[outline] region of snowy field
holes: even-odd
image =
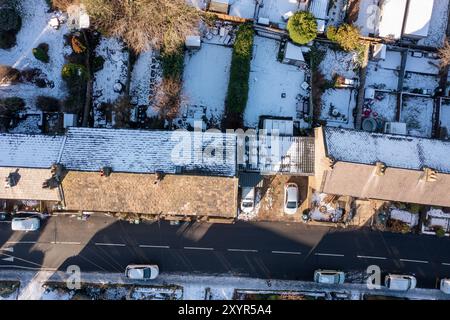
[[[107,122],[106,117],[99,109],[99,106],[103,103],[113,104],[117,100],[121,93],[114,89],[115,84],[119,83],[124,87],[126,83],[128,54],[122,41],[116,38],[106,38],[102,37],[100,42],[96,49],[96,54],[104,58],[105,60],[103,69],[95,73],[94,77],[93,92],[94,118],[94,127],[111,127],[113,123]]]
[[[202,44],[202,48],[198,51],[185,56],[185,66],[183,78],[183,97],[186,101],[186,107],[182,108],[181,114],[188,114],[190,109],[204,109],[206,118],[222,118],[224,111],[224,105],[228,86],[232,52],[232,49],[227,47],[209,44]],[[200,121],[203,116],[200,114]]]
[[[47,13],[48,7],[44,0],[29,0],[20,2],[22,22],[22,27],[20,31],[17,35],[17,42],[16,46],[8,50],[0,49],[0,63],[12,66],[20,70],[35,68],[39,69],[44,73],[46,78],[53,86],[43,88],[39,88],[31,83],[23,83],[11,86],[0,86],[0,95],[3,97],[10,97],[17,96],[25,100],[27,109],[27,113],[36,113],[35,101],[37,96],[50,96],[59,99],[65,98],[66,92],[65,84],[61,77],[61,71],[65,61],[64,54],[70,54],[71,50],[70,46],[65,46],[64,34],[68,32],[65,24],[61,26],[59,30],[54,30],[48,23],[52,17],[52,13]],[[49,44],[49,63],[44,63],[36,59],[32,53],[32,49],[38,46],[41,42]]]
[[[320,70],[327,80],[331,81],[336,74],[349,79],[353,79],[358,77],[356,62],[357,57],[355,53],[350,53],[338,50],[334,50],[327,46],[321,45],[319,48],[326,51],[325,57],[320,64],[319,68]]]
[[[299,69],[298,67],[281,63],[277,61],[277,57],[279,48],[279,42],[277,41],[256,36],[254,42],[253,58],[251,64],[251,69],[249,81],[249,97],[244,116],[244,124],[248,127],[257,127],[259,122],[259,117],[264,115],[268,116],[291,117],[297,119],[297,95],[306,95],[306,92],[300,87],[305,78],[305,71]],[[285,94],[284,98],[281,96]]]
[[[357,93],[356,90],[350,89],[327,89],[322,96],[322,104],[321,115],[320,119],[327,121],[327,126],[333,126],[354,129],[354,124],[353,109],[356,108],[356,97]]]
[[[441,127],[445,127],[447,130],[447,139],[449,139],[450,137],[450,100],[448,99],[443,99],[441,103],[440,112],[440,125]]]
[[[429,33],[427,37],[419,41],[419,45],[429,46],[434,47],[441,47],[443,44],[445,39],[448,20],[448,16],[449,0],[435,0],[430,25]]]
[[[372,112],[372,116],[376,116],[376,118],[389,122],[396,122],[397,99],[397,95],[389,93],[377,91],[376,94],[376,98],[370,103],[369,107]]]
[[[408,134],[414,136],[422,137],[426,137],[430,138],[432,133],[432,123],[434,100],[430,98],[417,96],[407,95],[403,95],[403,99],[400,120],[401,122],[405,122],[407,124]]]
[[[290,11],[294,12],[298,11],[299,5],[297,0],[263,0],[263,7],[260,9],[258,17],[261,18],[261,17],[268,18],[273,23],[279,24],[281,27],[286,25],[286,23],[283,19],[282,16],[286,13]]]

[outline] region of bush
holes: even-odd
[[[23,99],[18,97],[10,97],[6,98],[0,99],[0,114],[4,114],[6,112],[4,111],[13,112],[18,112],[24,110],[26,104],[25,103]]]
[[[180,46],[177,50],[168,52],[162,52],[161,57],[161,61],[163,73],[163,78],[179,79],[181,80],[183,72],[184,66],[184,47]]]
[[[78,37],[74,36],[72,36],[71,41],[71,46],[74,52],[78,54],[83,53],[85,52],[87,48],[86,47]]]
[[[105,60],[102,56],[95,56],[92,62],[92,69],[94,73],[99,71],[103,69],[104,64]]]
[[[9,8],[0,9],[0,49],[8,49],[13,47],[16,43],[16,35],[19,31],[21,27],[22,22],[20,16],[15,9]]]
[[[87,71],[85,67],[85,66],[78,64],[70,63],[63,65],[62,73],[62,77],[65,81],[70,82],[74,82],[74,81],[78,82],[80,80],[82,81],[87,79]]]
[[[290,37],[292,41],[298,44],[304,44],[308,43],[316,38],[317,34],[317,22],[315,18],[310,12],[301,11],[294,14],[289,20],[287,25],[287,29]]]
[[[251,24],[242,24],[239,28],[236,35],[236,40],[234,45],[230,70],[230,77],[225,105],[228,113],[243,113],[247,104],[249,85],[250,63],[252,58],[253,42],[254,31]]]
[[[446,233],[444,229],[442,227],[438,227],[435,229],[435,233],[437,237],[445,237],[445,233]]]
[[[14,84],[20,82],[21,76],[21,75],[20,71],[12,67],[5,65],[0,65],[0,84]]]
[[[36,106],[41,110],[45,112],[58,112],[60,109],[60,101],[57,99],[52,97],[44,96],[38,96],[36,102]]]
[[[343,24],[337,28],[331,25],[327,30],[326,35],[328,39],[337,43],[343,50],[348,51],[353,51],[357,49],[360,45],[360,35],[359,30],[357,27],[347,24]]]
[[[49,61],[49,57],[48,52],[49,48],[48,44],[44,43],[42,43],[37,46],[39,47],[34,48],[32,51],[33,54],[36,59],[41,61],[45,63],[48,63]]]

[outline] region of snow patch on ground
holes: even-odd
[[[325,50],[326,52],[325,56],[319,66],[320,71],[324,75],[327,80],[331,81],[335,75],[339,75],[349,79],[353,79],[358,77],[356,61],[357,61],[357,54],[353,52],[348,53],[340,50],[334,50],[327,46],[320,46],[320,49]]]
[[[398,220],[403,222],[407,224],[410,228],[417,226],[419,222],[419,214],[414,214],[407,211],[394,208],[390,212],[390,219]]]
[[[114,89],[114,84],[119,83],[125,86],[127,77],[127,69],[128,53],[123,42],[116,38],[106,38],[102,37],[99,44],[96,49],[96,54],[104,58],[105,60],[103,69],[95,73],[94,77],[93,90],[94,120],[94,127],[111,127],[111,123],[107,123],[105,116],[99,111],[99,106],[103,103],[114,103],[120,95],[120,92],[116,92]]]
[[[439,87],[439,77],[432,75],[421,74],[417,73],[413,73],[407,72],[404,79],[403,85],[403,89],[410,92],[416,89],[421,89],[430,90],[431,94],[434,94],[435,90]]]
[[[413,136],[424,137],[431,137],[432,131],[432,122],[434,102],[432,98],[417,96],[403,95],[403,101],[401,111],[400,121],[406,123],[407,125],[408,134]]]
[[[347,128],[354,128],[354,124],[353,109],[356,108],[356,98],[357,92],[352,89],[327,89],[322,96],[322,104],[321,119],[327,121],[327,125],[340,127]]]
[[[394,122],[396,121],[397,105],[397,95],[395,94],[377,91],[376,92],[375,99],[371,100],[371,101],[368,105],[372,112],[371,115],[375,117],[376,112],[376,118],[383,120],[383,121]]]
[[[4,97],[18,96],[24,99],[27,105],[27,113],[36,113],[35,101],[37,96],[43,95],[63,99],[66,93],[66,88],[61,76],[61,71],[65,61],[64,54],[68,54],[72,51],[69,46],[65,46],[64,34],[68,33],[67,25],[63,24],[58,31],[47,25],[53,15],[52,13],[47,13],[48,7],[44,0],[28,0],[20,2],[22,21],[22,27],[17,36],[17,42],[16,46],[8,50],[0,49],[0,63],[12,66],[20,70],[34,68],[38,68],[43,71],[49,81],[53,83],[53,88],[41,88],[29,83],[23,83],[11,86],[4,86],[0,87],[0,95]],[[41,42],[49,44],[49,63],[44,63],[36,59],[32,53],[32,49],[38,46]]]
[[[445,127],[447,130],[447,139],[450,138],[450,100],[448,99],[443,99],[441,103],[440,114],[440,125],[441,127]]]
[[[260,116],[271,116],[299,118],[299,112],[302,108],[298,99],[309,94],[300,86],[305,81],[305,71],[295,66],[279,63],[277,59],[280,44],[277,40],[268,39],[257,36],[254,39],[253,58],[251,62],[251,68],[249,82],[249,95],[247,104],[244,115],[244,126],[256,128],[259,122]],[[285,94],[284,98],[281,96]]]

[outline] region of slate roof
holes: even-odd
[[[442,173],[450,173],[450,142],[415,137],[372,133],[360,131],[327,127],[324,130],[324,136],[327,153],[328,156],[338,161],[372,165],[377,162],[381,162],[385,163],[387,167],[408,169],[413,170],[421,170],[426,166],[434,169]]]
[[[68,130],[67,137],[62,154],[61,162],[68,170],[87,171],[98,171],[103,167],[107,166],[112,168],[114,172],[141,173],[154,173],[158,171],[166,173],[176,173],[180,166],[184,167],[182,173],[206,174],[224,176],[234,176],[236,172],[235,149],[235,135],[205,132],[169,131],[147,131],[137,130],[77,128],[73,127]],[[219,146],[216,153],[210,151],[210,146]],[[206,156],[212,154],[213,158]]]
[[[42,168],[50,168],[53,163],[57,162],[64,138],[63,136],[30,135],[22,134],[0,134],[0,167]]]

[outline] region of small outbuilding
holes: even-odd
[[[188,50],[197,50],[201,48],[201,40],[200,36],[190,36],[186,37],[185,45]]]
[[[229,13],[230,5],[230,0],[211,0],[209,4],[209,6],[208,10],[211,11],[224,14],[228,14]]]
[[[290,42],[287,42],[285,49],[284,56],[282,62],[286,64],[289,64],[299,66],[304,65],[305,61],[302,49],[301,47],[294,44]]]

